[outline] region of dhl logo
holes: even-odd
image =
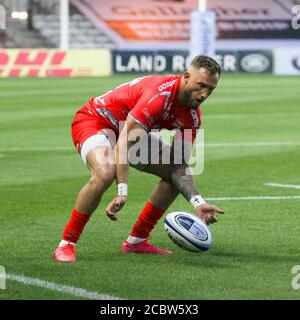
[[[103,60],[101,64],[101,54],[104,54],[98,50],[90,50],[88,53],[83,50],[71,50],[67,51],[34,49],[30,50],[20,49],[11,49],[9,50],[0,50],[0,77],[60,77],[83,76],[106,75],[107,71],[102,70]]]
[[[14,77],[27,76],[31,77],[40,76],[53,76],[70,77],[72,73],[72,68],[67,68],[61,67],[66,56],[67,52],[57,51],[52,52],[50,51],[44,51],[11,51],[10,52],[0,51],[0,75],[3,76]]]

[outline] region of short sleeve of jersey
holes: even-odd
[[[159,121],[161,117],[164,112],[169,100],[171,93],[166,91],[164,92],[151,94],[151,93],[146,94],[140,98],[138,102],[132,110],[130,111],[129,116],[146,130],[149,131],[153,126],[155,124]]]

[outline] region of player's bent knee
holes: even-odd
[[[99,168],[95,170],[94,169],[90,180],[93,184],[99,188],[108,188],[114,180],[115,176],[115,170],[112,168]]]

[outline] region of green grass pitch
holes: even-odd
[[[223,75],[218,88],[202,108],[202,126],[205,130],[205,172],[196,178],[198,188],[205,198],[217,198],[213,203],[223,208],[226,213],[219,217],[219,222],[211,227],[214,241],[213,247],[205,253],[190,253],[179,248],[169,240],[163,228],[163,218],[153,232],[151,241],[157,245],[175,250],[173,256],[120,255],[120,247],[130,230],[158,178],[131,169],[129,181],[130,195],[126,206],[120,214],[118,222],[110,221],[105,214],[105,206],[116,195],[115,185],[110,188],[87,226],[78,246],[78,262],[74,264],[58,264],[52,260],[52,253],[60,240],[63,229],[69,218],[77,194],[90,175],[73,147],[70,132],[70,125],[76,110],[92,96],[101,94],[115,86],[135,77],[127,75],[106,78],[58,79],[2,79],[0,97],[0,204],[0,263],[9,275],[19,275],[127,299],[300,299],[300,291],[292,288],[293,266],[299,264],[299,222],[300,190],[295,188],[266,187],[265,183],[300,185],[300,118],[299,95],[300,79],[295,77],[276,77],[269,75]],[[6,280],[6,289],[0,290],[0,299],[80,299],[74,295],[18,282]],[[180,196],[168,211],[180,209],[192,210],[189,204]],[[264,195],[287,198],[263,199]],[[235,197],[235,200],[217,199]],[[244,200],[240,197],[258,197]]]

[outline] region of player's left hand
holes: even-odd
[[[126,202],[127,198],[126,196],[118,196],[107,206],[106,211],[107,216],[112,220],[117,220],[117,212],[121,210],[124,206]]]
[[[223,214],[224,214],[224,210],[217,207],[217,206],[205,203],[200,206],[196,208],[196,214],[208,224],[212,224],[218,221],[217,216],[215,215],[215,211],[216,212]]]

